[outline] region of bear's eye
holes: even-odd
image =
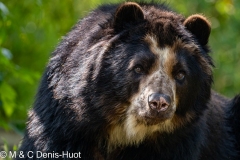
[[[179,81],[183,81],[185,78],[185,72],[184,71],[180,71],[180,73],[179,71],[175,77],[175,79]]]
[[[143,74],[144,72],[144,70],[142,66],[141,65],[137,65],[134,67],[134,71],[139,74]]]

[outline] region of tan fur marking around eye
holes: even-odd
[[[176,54],[172,48],[170,50],[170,54],[169,54],[167,59],[165,61],[165,65],[164,63],[165,69],[166,71],[170,78],[171,77],[173,80],[172,73],[174,65],[176,65],[177,61],[176,58]]]
[[[153,53],[157,55],[159,54],[159,50],[160,48],[156,39],[154,36],[147,34],[144,39],[145,42],[149,45],[150,49],[152,52]]]
[[[147,44],[148,44],[151,51],[154,54],[158,57],[158,61],[157,61],[152,69],[153,70],[159,68],[159,65],[163,66],[162,67],[171,78],[171,72],[172,68],[176,61],[175,55],[172,49],[168,47],[164,48],[160,48],[159,44],[158,43],[157,38],[153,35],[146,35],[144,39]]]
[[[144,39],[145,42],[149,45],[150,51],[158,57],[159,57],[161,50],[156,39],[157,38],[151,35],[147,34]],[[155,60],[155,63],[151,68],[149,71],[150,75],[152,73],[159,68],[160,62],[158,59],[156,62]]]

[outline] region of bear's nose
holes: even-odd
[[[148,100],[149,107],[153,110],[157,111],[158,112],[166,111],[168,108],[171,102],[171,98],[168,95],[156,93],[152,93],[154,94],[149,95]]]

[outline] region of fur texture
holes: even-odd
[[[238,155],[240,140],[239,136],[240,102],[239,96],[230,101],[211,90],[213,61],[209,55],[209,48],[207,44],[211,29],[209,21],[204,16],[196,14],[186,18],[170,10],[165,5],[127,2],[119,5],[104,5],[93,11],[78,23],[62,41],[53,53],[42,79],[33,109],[29,113],[29,118],[26,133],[20,151],[24,151],[26,160],[28,151],[33,151],[34,159],[37,159],[36,151],[47,153],[67,151],[71,153],[81,152],[81,159],[94,160],[102,159],[141,160],[151,159],[172,160],[214,160],[239,159]],[[159,100],[149,102],[149,98],[157,95],[162,96]]]

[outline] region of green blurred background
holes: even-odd
[[[23,134],[27,117],[27,110],[31,108],[40,78],[48,61],[49,56],[61,39],[81,17],[85,16],[91,10],[100,4],[107,3],[123,2],[119,0],[69,0],[65,1],[57,0],[4,0],[0,2],[0,141],[5,138],[7,142],[14,139],[14,137],[19,137]],[[209,18],[212,23],[212,32],[209,43],[212,49],[212,56],[215,62],[214,77],[215,78],[214,89],[227,96],[231,97],[240,92],[240,76],[239,72],[240,66],[240,0],[200,0],[196,1],[188,0],[164,0],[172,9],[186,16],[196,13],[202,13]],[[15,139],[12,143],[19,143]]]

